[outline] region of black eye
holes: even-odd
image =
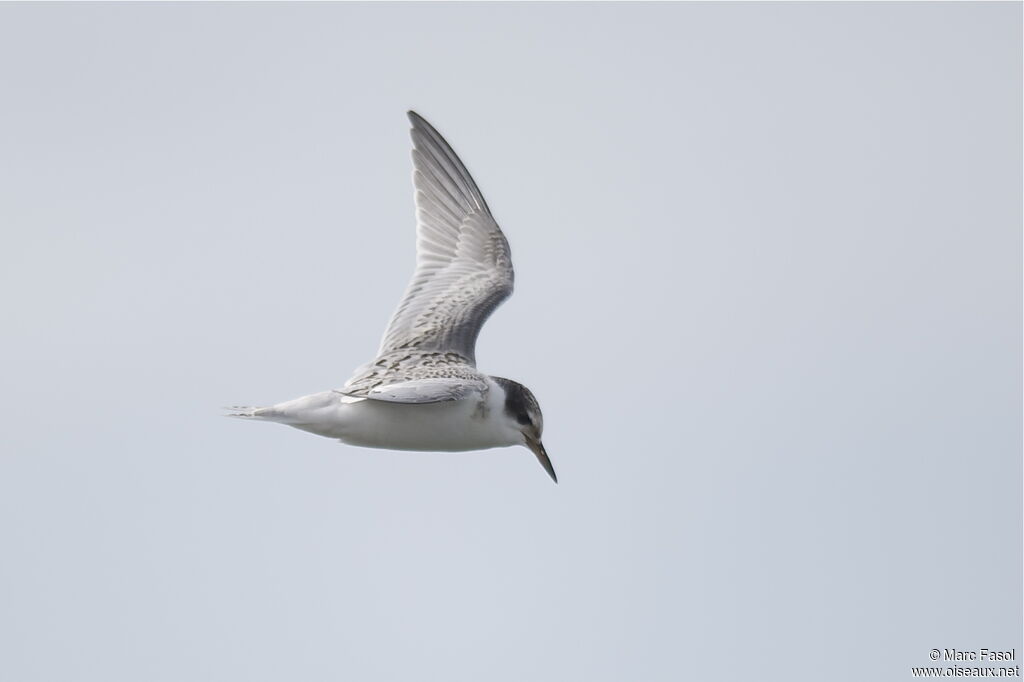
[[[530,417],[525,413],[517,413],[516,418],[517,422],[522,425],[530,424]]]

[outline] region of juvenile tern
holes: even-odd
[[[239,407],[229,416],[276,422],[353,445],[401,450],[462,451],[521,445],[530,449],[554,481],[558,479],[541,440],[544,418],[531,390],[512,380],[483,374],[476,368],[475,345],[481,327],[493,311],[512,294],[514,277],[508,243],[469,172],[444,138],[424,119],[410,110],[417,230],[417,255],[414,276],[388,326],[375,360],[359,368],[341,388],[317,393],[267,407]]]

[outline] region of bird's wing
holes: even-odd
[[[338,392],[348,397],[408,403],[422,403],[458,400],[471,397],[475,393],[481,396],[487,392],[488,385],[484,377],[461,356],[454,352],[420,351],[408,351],[402,350],[383,355],[373,362],[358,369]]]
[[[401,403],[429,403],[460,400],[478,392],[480,387],[476,382],[452,378],[430,378],[383,385],[372,389],[367,394],[367,399]]]
[[[417,220],[417,262],[413,278],[385,334],[378,354],[382,356],[395,351],[411,349],[457,353],[475,366],[475,344],[480,328],[495,308],[511,294],[513,287],[513,270],[508,244],[474,181],[453,150],[436,130],[415,112],[409,112],[412,128],[415,197]]]

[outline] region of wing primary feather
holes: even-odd
[[[436,129],[428,122],[414,111],[409,111],[407,114],[415,131],[421,132],[435,147],[434,151],[438,152],[437,156],[447,161],[458,177],[469,191],[470,195],[481,210],[491,213],[482,194],[466,168],[452,148]]]
[[[481,327],[497,306],[512,293],[514,277],[508,243],[490,212],[479,189],[463,163],[444,139],[430,124],[414,112],[408,113],[411,124],[414,195],[417,221],[417,265],[411,281],[384,335],[378,354],[382,356],[400,350],[455,352],[469,366],[475,366],[475,343]]]

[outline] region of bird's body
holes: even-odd
[[[353,445],[403,450],[462,451],[519,445],[529,446],[551,477],[558,481],[540,439],[544,424],[538,403],[529,390],[516,382],[480,373],[475,364],[475,342],[481,326],[494,309],[511,294],[514,276],[508,244],[468,171],[443,138],[422,118],[411,111],[415,194],[417,210],[417,265],[413,279],[387,330],[375,360],[361,367],[342,387],[262,408],[239,408],[232,416],[277,422]]]
[[[486,392],[457,400],[410,404],[350,397],[336,390],[322,392],[282,403],[268,408],[257,408],[252,416],[286,424],[314,434],[337,439],[351,445],[402,450],[433,451],[468,451],[521,444],[518,430],[506,428],[501,416],[505,400],[504,390],[492,379]]]

